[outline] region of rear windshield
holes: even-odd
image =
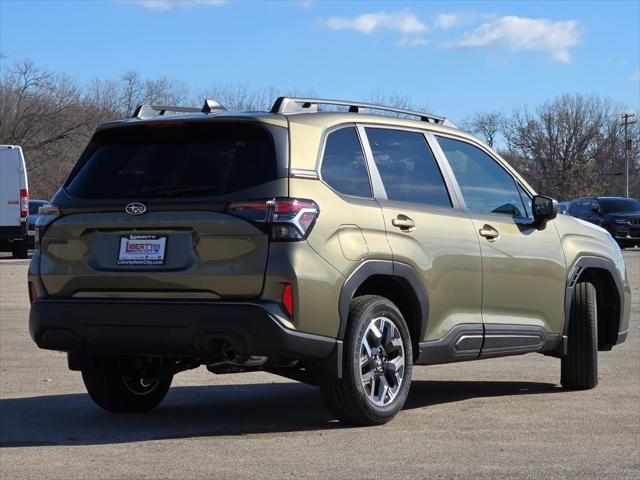
[[[65,186],[68,192],[74,197],[99,199],[112,198],[156,198],[224,195],[277,179],[277,165],[273,139],[270,133],[256,125],[243,124],[158,122],[154,124],[121,127],[103,130],[96,133],[85,150]]]
[[[635,212],[640,213],[640,201],[633,199],[599,199],[603,214],[604,213],[633,213]]]

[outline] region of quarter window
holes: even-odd
[[[532,198],[520,184],[517,184],[517,187],[524,205],[525,211],[525,215],[530,218],[532,218]]]
[[[501,213],[519,217],[526,217],[526,211],[514,178],[492,158],[480,149],[468,143],[450,138],[438,137],[438,141],[447,158],[460,187],[467,208],[480,212]]]
[[[423,134],[415,132],[376,128],[366,128],[367,137],[369,141],[375,163],[379,172],[389,200],[422,204],[444,207],[451,207],[451,202],[440,170]]]
[[[371,197],[372,193],[364,156],[360,142],[354,127],[346,127],[330,133],[326,141],[321,170],[323,180],[338,192],[343,194],[362,197]]]

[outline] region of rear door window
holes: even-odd
[[[322,179],[335,190],[342,194],[361,197],[371,197],[372,193],[363,152],[355,127],[345,127],[330,133],[327,138],[325,145],[321,170]]]
[[[451,201],[440,170],[423,134],[416,132],[382,128],[366,127],[366,132],[375,163],[385,188],[388,200],[413,203],[443,207],[451,207]]]
[[[96,133],[85,150],[65,186],[70,195],[79,198],[103,199],[112,198],[135,199],[195,196],[220,196],[249,188],[276,179],[278,170],[273,138],[269,132],[259,126],[250,124],[156,122],[149,124],[106,129]]]

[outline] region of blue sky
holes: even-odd
[[[0,51],[5,56],[0,68],[7,68],[12,62],[28,58],[44,69],[68,73],[82,83],[94,78],[118,78],[125,70],[136,69],[146,78],[166,77],[183,80],[198,90],[214,84],[244,83],[253,88],[274,87],[289,90],[314,91],[325,97],[367,100],[374,94],[399,94],[457,121],[474,112],[497,109],[509,112],[524,105],[533,106],[562,93],[596,93],[636,110],[640,110],[640,1],[570,2],[539,1],[461,2],[381,2],[168,0],[62,1],[0,0]]]

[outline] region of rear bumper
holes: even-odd
[[[24,222],[19,226],[0,226],[0,240],[11,242],[19,242],[27,240],[26,230],[24,227]]]
[[[325,359],[331,355],[337,343],[336,339],[297,332],[283,326],[278,305],[274,303],[224,302],[131,301],[115,300],[63,300],[41,299],[32,303],[29,321],[30,335],[40,348],[60,351],[102,355],[133,354],[138,355],[147,354],[189,356],[203,359],[214,358],[219,352],[221,342],[229,342],[236,352],[249,355],[276,356],[300,359]]]

